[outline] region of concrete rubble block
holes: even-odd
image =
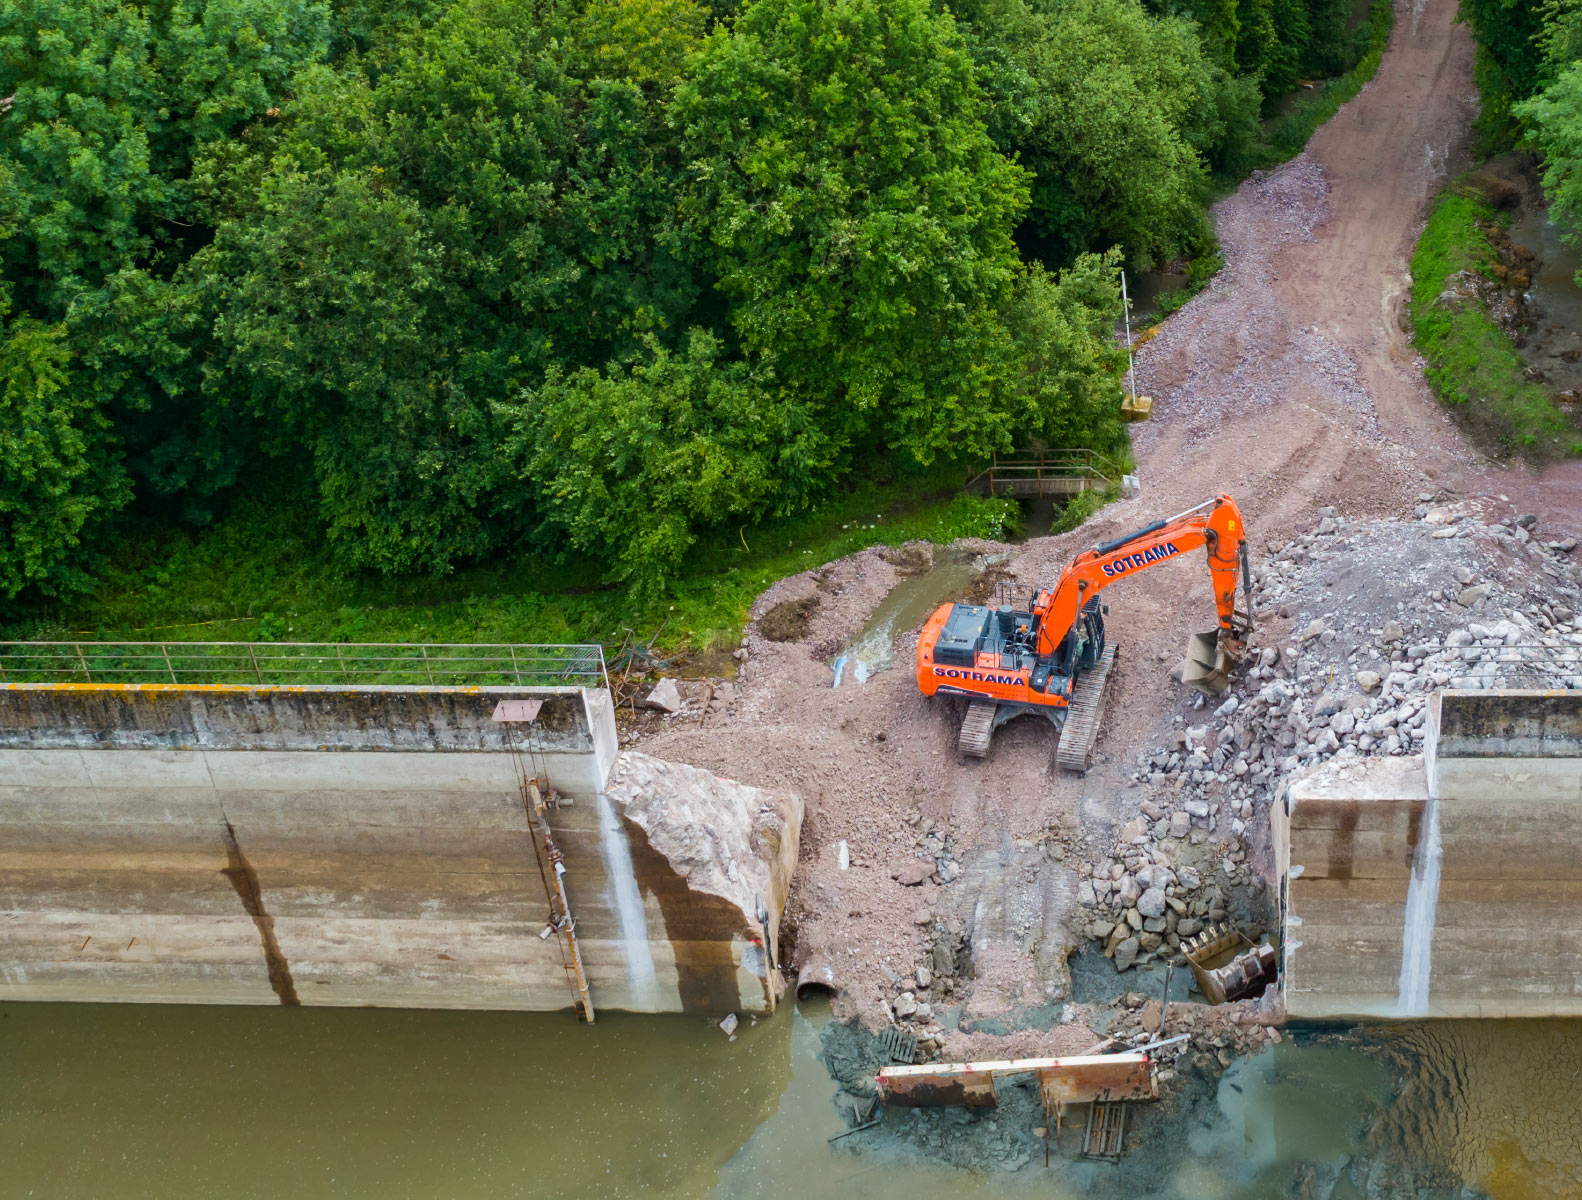
[[[1140,844],[1148,840],[1148,831],[1149,827],[1146,818],[1139,816],[1126,824],[1121,830],[1119,837],[1121,842],[1129,844]]]
[[[681,710],[683,703],[678,686],[675,680],[667,677],[660,680],[642,702],[644,707],[668,714],[675,714]]]
[[[1130,969],[1135,964],[1141,948],[1137,937],[1127,937],[1115,947],[1113,956],[1115,968],[1119,973]]]
[[[804,803],[793,793],[755,788],[692,766],[665,762],[634,752],[621,753],[606,792],[626,831],[640,888],[652,899],[644,905],[649,914],[648,940],[660,944],[655,963],[672,963],[682,1011],[767,1013],[775,1008],[779,926],[798,853]]]

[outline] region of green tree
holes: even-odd
[[[93,535],[104,520],[128,501],[128,483],[105,432],[108,423],[73,381],[71,357],[63,329],[23,318],[4,328],[0,344],[0,594],[12,600],[26,589],[53,596],[85,586],[85,566],[96,550]]]
[[[975,68],[950,18],[920,0],[756,0],[728,28],[716,27],[697,62],[694,77],[677,90],[674,112],[689,175],[684,212],[730,305],[729,322],[747,355],[773,369],[783,402],[805,407],[838,448],[890,449],[922,464],[942,453],[1004,445],[1003,413],[1015,374],[1011,342],[998,315],[1018,272],[1012,230],[1027,200],[1023,173],[995,149],[987,134]]]
[[[0,257],[19,312],[51,328],[60,326],[74,364],[65,385],[72,398],[55,404],[111,422],[143,487],[154,493],[211,492],[235,479],[242,452],[233,432],[201,395],[208,325],[190,293],[172,280],[180,266],[208,237],[193,178],[193,162],[210,148],[248,138],[248,122],[268,119],[300,65],[321,56],[327,43],[327,7],[317,0],[157,0],[144,6],[115,0],[17,0],[0,8],[0,95],[8,96],[0,122],[0,209],[13,217]],[[126,497],[125,489],[107,489],[102,495]]]
[[[180,252],[191,222],[191,194],[186,182],[195,146],[231,135],[240,125],[275,104],[296,68],[322,53],[327,40],[325,6],[305,0],[167,0],[141,7],[119,0],[13,0],[0,8],[0,93],[11,98],[0,124],[0,157],[10,167],[0,205],[20,218],[18,229],[5,245],[5,275],[17,284],[16,302],[32,315],[58,320],[73,299],[121,269],[146,265],[162,248]]]
[[[1508,146],[1519,134],[1511,107],[1532,95],[1541,82],[1544,60],[1540,39],[1543,32],[1542,7],[1533,0],[1460,0],[1458,16],[1471,29],[1475,42],[1474,71],[1482,102],[1478,123],[1479,139],[1489,150]]]
[[[1561,228],[1567,241],[1576,244],[1582,231],[1582,64],[1575,64],[1563,72],[1546,90],[1514,107],[1513,114],[1529,126],[1528,142],[1541,154],[1543,161],[1542,182],[1551,217]],[[1577,280],[1582,285],[1582,271]]]
[[[505,480],[493,403],[539,384],[551,366],[596,366],[636,351],[646,333],[672,338],[700,289],[671,229],[675,183],[661,107],[685,54],[686,38],[672,29],[657,52],[642,24],[611,4],[582,20],[501,0],[466,0],[386,57],[378,74],[318,67],[301,73],[286,133],[261,178],[257,205],[222,223],[214,246],[192,265],[220,282],[215,330],[250,409],[279,426],[281,451],[300,441],[311,453],[331,538],[344,562],[386,570],[443,569],[508,541],[518,529],[495,500]],[[684,0],[664,7],[683,33],[688,26]],[[610,78],[640,58],[647,64],[644,78]],[[622,50],[622,35],[644,39]]]
[[[1025,410],[1018,414],[1019,432],[1054,446],[1084,446],[1107,451],[1125,442],[1118,415],[1125,352],[1116,346],[1113,332],[1123,310],[1119,285],[1120,252],[1113,250],[1104,255],[1081,255],[1073,266],[1055,275],[1034,264],[1020,281],[1007,319],[1025,364],[1020,392]]]
[[[694,329],[685,348],[673,354],[651,338],[642,362],[566,373],[552,369],[543,385],[502,410],[513,428],[505,450],[533,496],[541,529],[552,542],[606,561],[608,579],[626,583],[651,596],[670,577],[701,528],[795,506],[786,483],[806,474],[799,466],[787,470],[789,459],[819,460],[822,434],[789,405],[777,402],[771,380],[759,377],[743,362],[721,362],[721,343],[704,331]]]
[[[1227,130],[1227,103],[1238,98],[1227,72],[1207,59],[1191,21],[1179,17],[1152,17],[1134,0],[1070,0],[1037,5],[1034,36],[1023,22],[1006,22],[999,32],[1005,55],[1018,61],[1032,81],[1022,107],[1022,131],[1007,145],[1035,174],[1032,195],[1032,237],[1025,240],[1048,263],[1067,264],[1084,251],[1121,244],[1132,259],[1146,261],[1171,256],[1200,237],[1207,176],[1203,158],[1218,154]]]

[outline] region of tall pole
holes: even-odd
[[[1135,371],[1129,321],[1129,298],[1125,271],[1122,268],[1120,277],[1123,296],[1123,316],[1128,357],[1128,365],[1129,387],[1131,395],[1136,397]]]

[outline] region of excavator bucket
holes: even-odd
[[[1244,643],[1229,637],[1223,637],[1220,630],[1191,635],[1181,670],[1182,682],[1209,696],[1218,696],[1226,690],[1229,684],[1229,673],[1241,656]]]

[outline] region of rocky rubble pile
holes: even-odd
[[[887,972],[893,993],[888,1005],[896,1022],[907,1026],[919,1037],[920,1050],[925,1054],[934,1052],[946,1032],[934,1019],[934,1004],[954,995],[957,986],[959,939],[937,926],[934,944],[909,977]],[[910,812],[908,821],[917,831],[914,856],[901,863],[891,873],[893,879],[905,887],[919,887],[929,883],[945,886],[957,880],[962,872],[954,833],[926,821],[919,810]],[[925,906],[917,911],[918,923],[934,924],[934,912]]]
[[[1247,1002],[1212,1008],[1200,1004],[1173,1003],[1162,1013],[1161,1000],[1133,991],[1122,996],[1106,1027],[1107,1035],[1128,1046],[1138,1047],[1188,1034],[1186,1041],[1158,1047],[1151,1053],[1162,1063],[1191,1066],[1212,1076],[1229,1067],[1236,1057],[1254,1052],[1284,1039],[1279,1030],[1265,1023],[1256,1003]],[[1162,1066],[1157,1076],[1163,1084],[1174,1078],[1176,1067]],[[1177,985],[1182,992],[1186,990],[1185,972],[1177,972]]]
[[[891,875],[905,886],[917,886],[928,880],[943,885],[948,884],[960,877],[962,868],[957,856],[957,844],[955,834],[934,824],[925,825],[922,813],[914,809],[907,820],[917,831],[914,856]]]
[[[1244,922],[1255,915],[1232,897],[1235,892],[1261,891],[1261,882],[1244,874],[1245,845],[1228,841],[1211,844],[1210,835],[1218,817],[1204,805],[1192,800],[1192,808],[1166,808],[1145,796],[1139,816],[1122,827],[1108,857],[1078,864],[1077,904],[1095,913],[1085,926],[1088,937],[1102,941],[1119,972],[1156,956],[1170,957],[1184,939],[1233,916]]]
[[[1225,919],[1233,895],[1262,886],[1249,872],[1249,827],[1262,821],[1287,775],[1335,757],[1420,753],[1426,734],[1427,698],[1440,687],[1582,687],[1582,573],[1571,559],[1575,539],[1545,542],[1528,515],[1485,524],[1471,507],[1442,503],[1423,496],[1412,521],[1348,521],[1331,508],[1321,509],[1317,529],[1283,547],[1254,568],[1255,605],[1265,626],[1289,627],[1289,637],[1253,648],[1229,695],[1214,702],[1197,697],[1173,718],[1177,728],[1165,747],[1140,755],[1130,780],[1145,790],[1136,817],[1119,830],[1108,856],[1080,866],[1079,904],[1095,913],[1086,928],[1122,970],[1170,950],[1205,922]],[[1217,878],[1217,887],[1204,888],[1203,865]]]

